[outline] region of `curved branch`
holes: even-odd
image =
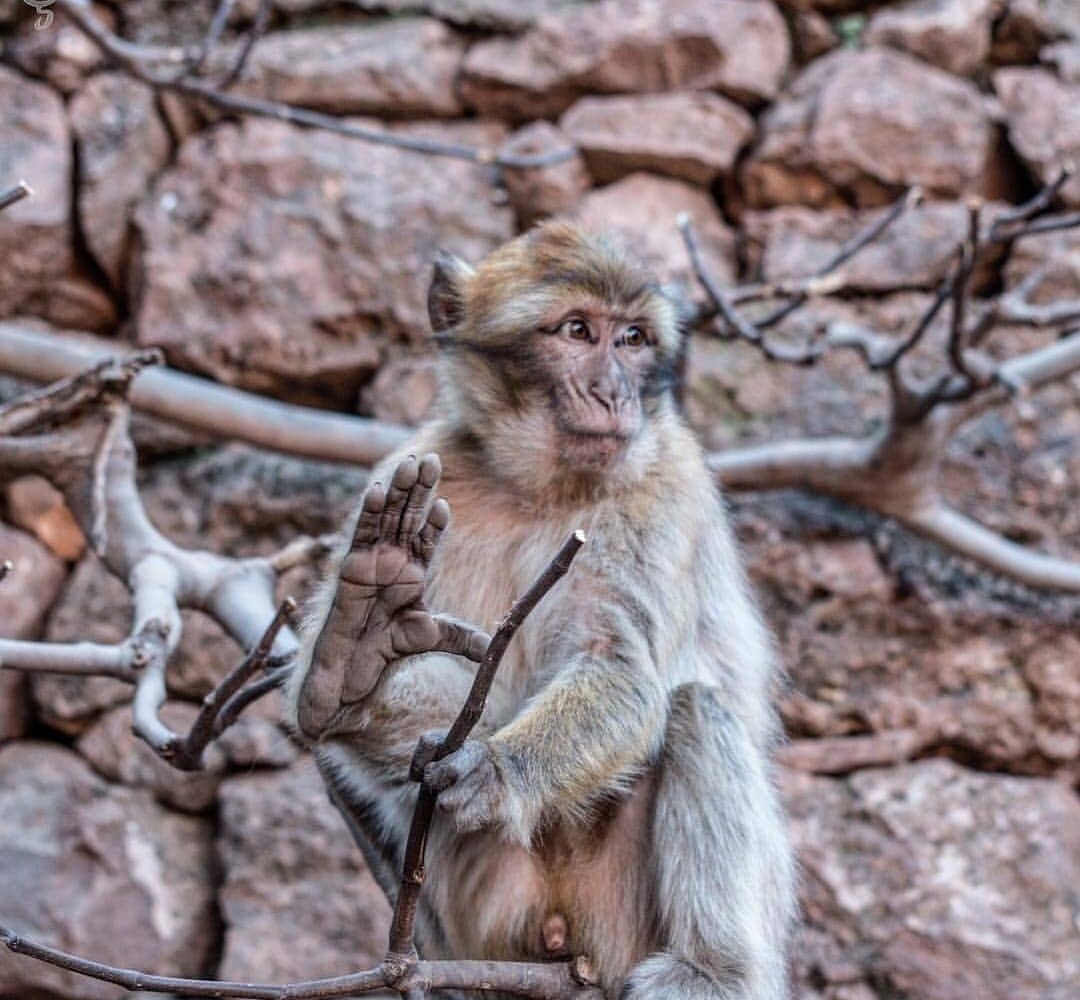
[[[1056,589],[1071,593],[1080,593],[1080,563],[1043,554],[1005,538],[943,503],[939,503],[926,509],[914,511],[898,519],[920,534],[951,550],[1009,577],[1033,587]]]

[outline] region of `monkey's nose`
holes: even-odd
[[[616,394],[614,384],[608,379],[596,379],[589,384],[589,392],[592,397],[603,406],[608,413],[614,415],[616,407]]]

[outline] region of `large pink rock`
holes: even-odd
[[[462,111],[454,87],[465,51],[464,40],[439,21],[426,18],[400,18],[370,25],[330,25],[270,33],[255,46],[236,89],[246,94],[338,113],[375,114],[391,117],[454,116]],[[224,49],[221,58],[223,66],[235,58],[235,53]]]
[[[0,107],[5,108],[0,125],[0,188],[5,190],[25,178],[32,186],[35,194],[4,210],[0,222],[0,255],[6,264],[0,270],[0,316],[36,315],[61,325],[100,331],[110,330],[116,313],[108,297],[82,274],[75,257],[72,212],[72,145],[62,99],[51,89],[0,65]]]
[[[1007,114],[1010,142],[1038,179],[1045,183],[1050,182],[1067,162],[1080,162],[1080,84],[1065,84],[1043,69],[1017,67],[1002,69],[993,76],[994,86]],[[1070,206],[1080,206],[1080,173],[1074,175],[1062,190],[1061,197]]]
[[[226,926],[224,950],[218,972],[220,978],[280,982],[335,975],[375,966],[385,952],[390,909],[367,869],[342,819],[331,804],[311,758],[306,759],[286,771],[228,779],[220,788],[221,820],[218,850],[225,875],[218,899]]]
[[[736,272],[735,243],[733,234],[720,215],[708,193],[679,181],[642,174],[633,174],[613,184],[590,191],[569,216],[586,227],[601,232],[609,232],[622,241],[631,252],[645,260],[665,280],[681,286],[687,293],[695,289],[695,280],[676,221],[683,212],[692,218],[707,268],[722,283],[731,283]]]
[[[66,573],[64,563],[28,534],[0,522],[0,561],[10,560],[15,566],[0,582],[0,637],[14,639],[36,639],[46,615],[59,594]],[[20,737],[25,730],[28,714],[26,678],[19,672],[0,669],[0,742]]]
[[[731,171],[739,154],[754,134],[754,120],[737,105],[715,94],[704,92],[673,92],[675,93],[582,98],[563,115],[559,126],[583,152],[590,172],[597,181],[606,182],[639,170],[652,171],[704,185]]]
[[[991,0],[909,0],[909,2],[883,8],[872,15],[863,37],[865,44],[890,46],[919,57],[950,72],[960,75],[970,75],[984,64],[990,51],[992,25],[1001,5]]]
[[[504,171],[502,179],[520,228],[526,228],[542,218],[572,209],[591,182],[580,152],[575,150],[573,155],[564,161],[545,166],[526,169],[509,169]],[[499,152],[507,155],[528,156],[551,154],[573,148],[569,138],[548,121],[538,120],[527,124],[513,133]]]
[[[788,774],[782,783],[789,825],[801,864],[803,921],[792,951],[795,977],[810,997],[837,1000],[888,995],[934,1000],[1018,1000],[1022,997],[1068,1000],[1080,978],[1080,954],[1076,947],[1074,888],[1080,878],[1080,804],[1065,784],[976,773],[944,760],[930,760],[904,767],[866,770],[842,781]]]
[[[139,343],[163,347],[172,363],[233,383],[317,403],[351,405],[359,388],[380,365],[380,343],[387,339],[422,340],[427,336],[427,274],[436,250],[443,246],[470,260],[478,259],[512,234],[511,211],[493,204],[493,189],[483,168],[459,161],[410,153],[272,122],[248,120],[241,125],[224,125],[184,143],[176,166],[162,177],[136,216],[143,244],[137,330]],[[473,126],[424,127],[423,134],[480,145],[497,144],[503,136]]]
[[[931,202],[905,212],[884,234],[861,250],[836,272],[846,288],[855,291],[877,293],[913,288],[933,288],[955,264],[956,248],[967,232],[967,206],[957,202]],[[808,276],[838,252],[844,244],[880,217],[884,209],[869,211],[815,211],[799,206],[787,206],[764,212],[749,212],[743,217],[748,268],[751,278],[769,282]]]
[[[762,138],[742,173],[746,197],[753,208],[793,203],[832,207],[851,200],[860,205],[877,205],[890,200],[905,187],[920,184],[930,196],[951,197],[967,194],[996,195],[1004,183],[995,151],[995,129],[984,99],[974,85],[903,54],[880,48],[835,51],[809,65],[762,118]]]
[[[580,96],[592,93],[649,92],[672,90],[718,90],[744,103],[757,104],[776,95],[788,64],[791,48],[784,21],[770,0],[604,0],[600,3],[572,6],[541,18],[533,29],[518,39],[495,39],[474,44],[466,58],[461,88],[468,103],[486,114],[521,120],[558,114]]]
[[[136,204],[142,199],[156,174],[165,166],[170,154],[170,137],[156,109],[154,94],[148,87],[121,73],[102,73],[90,79],[71,100],[69,113],[79,152],[77,202],[80,222],[87,245],[115,288],[124,287],[130,220]]]
[[[54,745],[30,742],[0,747],[0,924],[97,961],[167,975],[204,976],[213,957],[217,928],[214,895],[212,828],[208,821],[171,813],[157,805],[148,794],[106,785],[77,755]],[[0,949],[0,994],[15,996],[43,995],[71,1000],[110,1000],[126,995],[124,988],[88,979],[12,953]]]

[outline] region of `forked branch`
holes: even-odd
[[[867,437],[840,437],[785,441],[735,449],[709,456],[710,468],[728,490],[801,488],[830,495],[896,519],[914,531],[963,556],[1028,585],[1080,594],[1080,562],[1037,552],[1003,538],[950,507],[939,491],[940,467],[948,443],[956,428],[982,409],[1080,371],[1080,333],[1068,327],[1080,321],[1080,301],[1035,306],[1028,298],[1043,276],[1038,271],[1015,288],[981,301],[972,298],[972,274],[995,253],[1030,234],[1080,226],[1080,213],[1043,217],[1073,169],[1067,165],[1051,183],[1024,205],[999,215],[984,227],[982,204],[969,203],[967,232],[955,252],[955,262],[926,309],[899,338],[851,323],[834,321],[817,326],[806,343],[793,346],[769,335],[769,327],[805,304],[813,296],[845,291],[837,269],[880,236],[919,199],[912,191],[854,237],[820,269],[804,279],[723,289],[705,267],[689,217],[678,219],[690,261],[708,302],[696,315],[699,329],[752,345],[771,361],[813,366],[830,350],[856,351],[871,372],[884,374],[888,384],[888,413],[881,430]],[[1040,349],[998,363],[977,348],[996,324],[1005,322],[1054,329],[1061,338]],[[924,339],[934,320],[947,308],[948,329],[938,371],[929,378],[914,378],[904,361]],[[781,303],[761,320],[752,320],[739,308],[744,303],[778,299]]]
[[[288,560],[269,558],[232,559],[206,551],[182,549],[159,532],[146,514],[135,483],[135,453],[128,431],[127,395],[138,372],[161,363],[159,352],[139,352],[120,360],[105,360],[86,372],[19,399],[0,410],[0,478],[39,473],[60,489],[95,552],[132,593],[134,612],[129,637],[117,645],[86,643],[32,643],[0,639],[0,667],[26,671],[112,676],[132,684],[134,730],[160,757],[185,770],[200,767],[203,749],[222,729],[223,717],[236,718],[236,701],[248,681],[272,661],[290,656],[297,642],[284,623],[292,603],[277,608],[274,597],[277,564],[297,561],[295,551]],[[167,697],[166,671],[181,636],[181,607],[208,612],[250,655],[210,693],[189,735],[177,735],[162,722],[159,712]]]

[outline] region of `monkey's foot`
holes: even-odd
[[[431,613],[423,602],[427,568],[451,516],[447,500],[434,496],[441,472],[438,456],[431,453],[418,462],[412,455],[396,467],[388,490],[376,482],[365,493],[349,550],[341,562],[330,609],[313,648],[312,661],[300,694],[300,724],[308,736],[319,736],[340,710],[360,702],[371,692],[390,663],[407,656],[436,651],[463,655],[478,661],[482,658],[491,638],[481,630],[448,617]]]

